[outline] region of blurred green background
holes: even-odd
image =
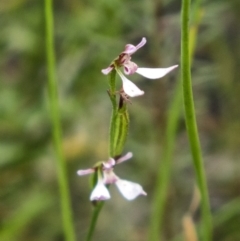
[[[147,0],[59,0],[54,2],[56,66],[64,140],[64,152],[66,156],[77,240],[84,240],[90,220],[91,206],[89,199],[90,191],[88,177],[77,177],[76,170],[90,167],[100,160],[106,160],[108,156],[108,130],[111,108],[111,104],[107,95],[107,77],[101,74],[101,69],[105,68],[122,51],[126,43],[138,44],[143,36],[148,40],[147,45],[133,56],[134,62],[143,67],[167,67],[179,63],[180,55],[180,1],[176,0],[155,1]],[[47,90],[45,39],[44,0],[0,0],[0,241],[59,241],[64,240],[61,219],[59,194],[56,171],[56,162],[51,139],[51,128]],[[197,118],[207,177],[214,223],[214,241],[240,241],[240,164],[240,21],[240,0],[209,0],[202,3],[202,15],[193,63],[192,76]],[[133,99],[129,109],[131,119],[130,132],[125,152],[131,151],[135,154],[132,160],[116,168],[116,173],[122,178],[140,183],[148,193],[148,197],[141,197],[131,202],[125,201],[115,188],[111,187],[112,199],[106,203],[100,216],[94,240],[135,241],[147,240],[152,202],[165,135],[167,111],[172,99],[178,78],[179,68],[162,80],[150,81],[135,75],[131,77],[146,92],[144,96]],[[180,118],[172,167],[162,236],[163,240],[178,240],[177,236],[183,232],[182,219],[188,210],[193,194],[195,179],[182,111]],[[199,217],[198,211],[193,217],[197,224]]]

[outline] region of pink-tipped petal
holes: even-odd
[[[109,68],[103,69],[102,68],[101,72],[106,75],[110,73],[112,71],[113,67],[111,66],[107,67]]]
[[[78,169],[77,173],[79,176],[86,175],[90,174],[95,172],[95,169],[93,168],[89,168],[91,169],[79,170]]]
[[[132,200],[139,196],[140,195],[147,195],[145,191],[143,190],[142,186],[136,183],[124,180],[119,179],[116,183],[116,185],[123,196],[128,200]]]
[[[123,84],[123,89],[124,91],[128,96],[133,97],[140,96],[144,94],[144,91],[140,90],[136,85],[129,80],[117,69],[116,69],[118,73],[122,80]]]
[[[130,152],[128,152],[128,153],[121,157],[116,160],[116,164],[119,164],[130,159],[131,157],[132,159],[133,154]]]
[[[92,192],[90,198],[91,201],[97,200],[98,201],[102,200],[106,200],[110,199],[110,194],[108,190],[104,184],[102,179],[100,179],[95,187]]]
[[[164,76],[170,72],[174,69],[178,67],[178,65],[176,65],[166,68],[139,68],[136,70],[136,74],[137,73],[149,79],[156,79],[160,78]]]
[[[130,55],[131,55],[136,52],[139,48],[143,47],[146,43],[147,42],[145,37],[143,37],[140,43],[136,46],[135,46],[131,44],[127,44],[125,47],[125,50],[121,53],[124,53]]]

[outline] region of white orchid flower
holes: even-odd
[[[99,176],[98,181],[96,185],[91,194],[90,199],[91,201],[98,200],[98,201],[102,200],[106,200],[110,199],[110,194],[104,183],[102,178],[100,177]]]
[[[110,66],[105,69],[102,69],[102,73],[106,75],[108,74],[114,69],[116,70],[122,81],[123,85],[123,89],[126,94],[131,97],[134,97],[139,96],[144,94],[144,91],[140,90],[136,85],[124,76],[120,69],[120,67],[124,67],[124,72],[126,75],[130,75],[136,73],[137,73],[149,79],[156,79],[164,77],[167,74],[177,67],[178,67],[178,65],[174,65],[170,67],[166,68],[139,68],[137,64],[131,61],[131,55],[136,52],[139,48],[143,47],[146,43],[146,38],[142,38],[141,42],[136,46],[135,46],[131,44],[127,44],[124,51],[120,53],[120,55],[112,62]]]
[[[123,162],[130,159],[132,157],[132,153],[128,152],[127,154],[115,160],[112,158],[108,158],[110,159],[106,162],[102,162],[100,167],[101,169],[99,173],[98,174],[98,179],[97,183],[92,192],[90,196],[90,200],[92,201],[97,200],[105,200],[110,199],[110,195],[108,190],[105,185],[112,184],[116,184],[117,187],[122,195],[128,200],[132,200],[139,196],[140,195],[147,195],[145,191],[143,190],[142,186],[137,183],[121,179],[113,172],[113,168],[115,165]],[[96,171],[99,171],[99,168],[91,168],[89,169],[84,170],[80,170],[76,173],[80,176],[90,174]],[[102,174],[103,172],[103,178],[102,176],[101,172]]]

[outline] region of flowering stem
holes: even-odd
[[[192,89],[191,76],[190,68],[191,66],[190,62],[189,39],[189,22],[190,4],[190,0],[182,0],[182,7],[181,20],[182,18],[181,26],[182,30],[181,41],[181,77],[182,81],[183,95],[185,111],[185,116],[186,126],[190,143],[194,166],[196,174],[197,182],[201,195],[202,227],[202,240],[208,241],[211,240],[212,234],[212,224],[210,208],[207,186],[206,180],[201,153],[201,149],[198,134],[197,126],[196,122],[194,105]]]
[[[114,127],[113,137],[114,135],[113,144],[113,157],[121,155],[127,138],[129,122],[129,117],[127,109],[127,105],[122,98],[123,97],[120,97],[120,101],[123,101],[122,106],[119,107],[117,111],[114,123],[115,129]]]
[[[116,89],[116,80],[115,82],[116,77],[116,73],[115,69],[113,69],[110,74],[109,84],[109,88],[110,88],[108,92],[112,105],[112,112],[110,124],[109,144],[109,155],[110,157],[114,157],[114,138],[117,109],[117,105],[116,94],[115,95]],[[91,221],[86,239],[86,241],[90,241],[91,240],[95,230],[99,214],[105,202],[103,201],[98,201],[94,207],[92,214]]]
[[[46,49],[48,72],[48,90],[53,131],[53,140],[55,148],[57,160],[57,165],[58,181],[60,189],[62,215],[65,240],[70,241],[74,241],[75,239],[74,227],[73,223],[69,191],[66,170],[65,160],[62,147],[62,137],[60,120],[60,116],[58,104],[58,95],[56,79],[55,72],[55,60],[54,51],[53,28],[53,19],[52,0],[45,0],[45,8],[46,30]]]
[[[112,112],[110,124],[109,145],[109,155],[110,157],[114,157],[118,156],[122,154],[122,150],[126,140],[128,129],[128,116],[127,107],[125,101],[120,96],[120,102],[118,106],[116,95],[116,71],[117,70],[113,69],[110,74],[109,85],[110,88],[108,92],[112,105]],[[88,232],[87,236],[86,241],[90,241],[92,238],[97,222],[99,214],[104,204],[104,201],[98,201],[93,210],[92,215],[91,221]]]
[[[117,112],[117,107],[116,90],[116,71],[117,70],[113,69],[110,74],[109,83],[109,87],[110,87],[109,91],[109,95],[112,105],[112,111],[110,123],[110,131],[109,136],[110,134],[109,141],[109,155],[110,157],[114,157],[115,152],[114,149],[114,143],[115,127]]]
[[[163,220],[168,192],[168,188],[169,184],[172,159],[173,154],[174,150],[176,134],[178,123],[181,111],[182,101],[182,87],[180,79],[180,75],[178,78],[177,84],[169,110],[167,117],[167,123],[165,139],[163,151],[162,160],[160,164],[159,170],[156,187],[156,191],[155,196],[153,202],[152,215],[151,219],[150,228],[149,240],[154,241],[161,240],[160,234],[162,233]],[[195,1],[193,20],[191,25],[190,32],[190,59],[192,62],[193,55],[195,48],[196,39],[200,20],[200,6],[199,1]]]
[[[115,157],[121,155],[122,153],[123,148],[127,138],[129,122],[128,110],[127,109],[127,104],[126,102],[120,94],[119,104],[118,102],[117,104],[116,93],[116,71],[117,70],[113,69],[110,75],[109,84],[110,88],[109,93],[110,99],[112,103],[112,112],[110,124],[110,129],[109,150],[109,156],[111,157]]]
[[[90,241],[93,235],[96,225],[99,214],[104,204],[104,201],[99,201],[101,202],[98,202],[96,206],[95,206],[93,211],[92,214],[91,222],[88,233],[86,240],[86,241]]]

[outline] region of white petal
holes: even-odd
[[[102,69],[101,72],[106,75],[110,73],[112,71],[113,67],[111,66],[107,67],[106,69]]]
[[[90,199],[91,201],[96,200],[105,200],[110,199],[110,194],[108,190],[104,184],[102,180],[99,180],[97,184],[93,190],[91,194]]]
[[[142,195],[147,195],[146,192],[144,192],[143,188],[139,184],[132,182],[124,180],[119,179],[116,183],[117,186],[122,195],[128,200],[132,200],[136,198],[137,196]]]
[[[79,176],[86,175],[90,174],[95,172],[95,169],[93,168],[89,168],[91,169],[79,170],[78,169],[77,173]]]
[[[133,97],[140,96],[144,94],[144,91],[140,90],[134,83],[129,80],[118,70],[117,71],[122,80],[123,84],[123,89],[126,94],[131,97]]]
[[[132,159],[133,154],[130,152],[128,152],[128,153],[123,156],[122,156],[116,160],[116,164],[119,164],[130,159],[131,157]]]
[[[164,76],[177,67],[179,66],[177,65],[172,66],[167,68],[139,68],[136,70],[136,74],[137,73],[149,79],[156,79],[160,78]]]

